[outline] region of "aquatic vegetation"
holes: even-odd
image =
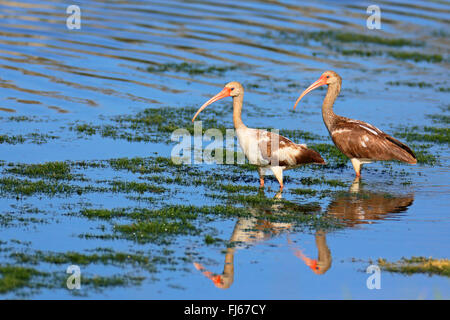
[[[217,239],[213,237],[210,235],[205,235],[205,236],[204,240],[207,245],[209,245],[217,242]]]
[[[88,288],[101,289],[112,287],[124,287],[141,285],[145,277],[129,275],[115,275],[107,277],[103,276],[95,275],[90,277],[85,275],[83,278],[83,286]]]
[[[115,225],[115,231],[119,232],[127,239],[139,242],[157,242],[167,243],[168,239],[167,238],[168,235],[184,235],[191,234],[198,231],[194,226],[186,221],[180,222],[171,222],[163,220],[154,220],[152,221],[140,221],[129,225],[125,224],[121,224]]]
[[[46,272],[40,271],[34,268],[9,265],[0,266],[0,294],[5,294],[16,291],[18,295],[26,296],[32,293],[36,293],[43,289],[54,289],[64,290],[66,287],[66,282],[67,278],[59,272]],[[82,277],[82,292],[72,291],[72,294],[78,295],[85,291],[92,289],[100,290],[109,287],[123,287],[140,285],[146,277],[125,274],[123,275],[101,276],[96,275],[91,276],[85,272]]]
[[[94,218],[108,220],[115,218],[126,217],[135,221],[130,224],[125,224],[113,223],[114,230],[116,234],[109,238],[122,238],[140,242],[152,242],[167,243],[170,236],[190,234],[196,234],[200,231],[189,221],[197,219],[197,208],[190,206],[186,206],[179,205],[175,206],[170,206],[159,209],[135,208],[96,209],[84,209],[79,213],[91,219]]]
[[[429,54],[412,51],[394,51],[390,50],[384,51],[378,48],[382,46],[389,47],[425,47],[425,42],[401,38],[382,37],[364,34],[330,30],[324,31],[283,31],[276,32],[268,32],[263,35],[264,38],[272,39],[277,42],[292,44],[304,44],[312,41],[321,43],[329,49],[345,56],[353,56],[355,55],[363,57],[384,56],[388,56],[395,59],[402,60],[411,60],[415,62],[419,62],[424,61],[434,63],[439,63],[443,61],[443,57],[439,54]],[[359,46],[364,43],[365,49],[369,44],[375,47],[371,50],[362,50]],[[356,44],[355,48],[348,49],[347,44]],[[343,49],[345,44],[347,49]]]
[[[40,277],[44,277],[48,275],[35,269],[25,267],[9,265],[0,265],[0,294],[2,294],[19,289],[25,287],[30,287],[32,288],[38,286],[38,285],[32,282],[35,278]]]
[[[388,51],[387,54],[392,57],[396,59],[403,60],[412,60],[415,62],[419,62],[424,61],[434,63],[438,63],[443,61],[443,57],[439,54],[425,54],[417,52],[406,52]]]
[[[432,114],[430,115],[426,115],[426,117],[430,118],[434,121],[432,122],[446,124],[448,125],[450,122],[450,117],[449,115],[439,114]]]
[[[328,166],[336,167],[337,168],[346,167],[349,161],[347,157],[335,146],[330,144],[322,143],[313,143],[308,146],[312,149],[320,153],[325,160]]]
[[[450,259],[440,259],[420,257],[412,257],[410,258],[402,258],[401,260],[394,262],[389,262],[385,259],[378,259],[378,265],[384,270],[391,272],[400,273],[410,275],[420,273],[431,275],[439,275],[443,276],[450,277]]]
[[[300,195],[313,196],[317,194],[317,191],[312,189],[298,188],[294,188],[296,189],[291,189],[290,192],[294,194]]]
[[[11,145],[27,143],[38,144],[42,144],[46,143],[50,140],[58,139],[60,137],[56,136],[47,134],[35,133],[28,133],[30,134],[22,135],[0,135],[0,144],[13,144]]]
[[[108,210],[110,209],[92,209],[84,208],[86,209],[82,209],[80,213],[84,216],[88,218],[89,218],[110,219],[114,217],[119,217],[126,216],[127,214],[126,210],[122,208],[118,209]]]
[[[114,180],[109,182],[110,187],[89,185],[82,186],[54,181],[40,180],[33,181],[26,179],[19,179],[11,177],[0,178],[0,194],[4,195],[25,196],[39,195],[56,196],[67,196],[75,194],[81,195],[87,193],[97,192],[104,193],[108,192],[131,193],[138,193],[142,194],[147,192],[156,193],[162,193],[167,190],[163,187],[157,186],[145,183],[140,183],[132,181],[124,181]]]
[[[14,144],[23,143],[25,142],[25,138],[24,137],[20,135],[18,136],[14,136],[0,135],[0,144],[6,143],[9,144]]]
[[[186,73],[190,75],[216,74],[221,75],[226,72],[237,69],[237,66],[206,66],[202,64],[195,64],[184,62],[180,63],[167,63],[149,67],[147,69],[148,72],[179,72]]]
[[[108,120],[112,123],[106,123],[104,120],[102,125],[95,125],[86,123],[69,126],[69,130],[76,132],[81,136],[89,137],[94,135],[98,135],[104,138],[119,139],[131,142],[153,142],[174,143],[170,139],[173,132],[177,129],[181,128],[186,130],[191,135],[195,134],[194,125],[191,120],[196,111],[196,107],[183,107],[179,108],[169,107],[162,107],[160,108],[149,108],[141,111],[133,115],[123,115],[111,117]],[[232,127],[230,120],[224,121],[219,119],[225,115],[219,108],[210,109],[210,111],[201,117],[202,125],[200,131],[203,135],[210,128],[219,129],[224,136],[227,129]]]
[[[364,34],[360,34],[347,32],[325,31],[320,31],[322,32],[317,32],[312,35],[312,38],[316,39],[317,38],[327,39],[332,38],[340,42],[351,42],[372,43],[384,45],[389,46],[422,46],[425,44],[423,42],[415,41],[403,38],[392,38],[375,36]]]
[[[404,138],[408,141],[417,141],[430,142],[440,144],[450,144],[450,128],[445,128],[425,126],[421,127],[417,126],[414,126],[410,128],[403,128],[395,133],[398,135],[398,136]]]
[[[316,134],[310,132],[304,131],[297,129],[293,130],[283,129],[282,129],[278,131],[280,135],[287,137],[291,140],[297,143],[302,143],[302,141],[307,141],[322,140],[327,137],[320,136]]]
[[[97,253],[88,254],[71,251],[63,252],[45,252],[38,250],[32,253],[20,252],[11,253],[9,257],[18,263],[25,264],[37,265],[41,263],[48,263],[58,265],[74,264],[79,265],[100,264],[98,263],[104,264],[121,266],[126,265],[136,265],[146,270],[152,271],[156,270],[149,257],[144,255],[124,252],[119,252],[111,250],[97,250]]]
[[[65,162],[47,162],[42,164],[16,164],[5,169],[5,172],[25,176],[31,178],[45,178],[59,180],[70,180],[75,179],[75,175],[71,174],[71,169],[69,164]]]
[[[142,194],[147,192],[156,193],[162,193],[166,191],[167,190],[163,187],[153,185],[146,183],[140,183],[133,181],[113,181],[110,183],[112,187],[111,190],[113,192],[119,192],[126,193],[135,192],[140,193]]]
[[[323,184],[328,185],[334,187],[348,187],[347,183],[334,179],[327,179],[323,177],[319,178],[314,178],[309,177],[305,178],[301,178],[300,180],[302,184],[307,185],[313,185],[317,184],[321,185]]]
[[[427,150],[427,146],[421,147],[423,146],[416,146],[415,145],[414,150],[417,160],[418,164],[429,165],[433,165],[437,163],[438,161],[438,156],[428,152]]]
[[[66,195],[76,193],[81,194],[85,189],[81,187],[71,185],[64,183],[54,182],[50,182],[43,180],[32,181],[25,179],[19,179],[11,177],[2,177],[0,180],[0,194],[5,195],[10,194],[20,196],[30,196],[36,194],[56,195],[57,194]]]
[[[390,51],[385,52],[381,51],[369,51],[365,50],[357,49],[346,50],[336,49],[337,52],[345,56],[353,56],[355,55],[363,57],[382,56],[386,54],[388,56],[398,60],[411,60],[415,62],[421,62],[423,61],[433,63],[439,63],[443,61],[443,57],[438,54],[426,54],[418,52],[412,52]]]
[[[197,107],[184,107],[180,108],[168,107],[163,107],[161,108],[149,108],[139,112],[134,115],[129,115],[117,116],[112,119],[115,122],[123,129],[131,129],[135,134],[140,132],[145,133],[159,133],[172,134],[173,131],[179,128],[187,129],[190,134],[194,134],[194,125],[191,120],[196,111]],[[209,128],[213,128],[222,129],[224,134],[226,129],[219,120],[225,114],[221,108],[215,108],[209,110],[207,114],[202,115],[202,134]]]
[[[429,88],[434,86],[432,84],[421,81],[419,82],[401,81],[390,81],[385,84],[391,85],[400,86],[417,87],[422,88]]]
[[[320,42],[327,44],[334,42],[349,43],[369,43],[383,45],[393,47],[411,46],[418,47],[424,46],[424,42],[410,40],[405,38],[394,38],[382,37],[358,33],[331,30],[323,31],[299,31],[291,32],[282,30],[276,33],[272,32],[268,32],[263,35],[266,38],[276,39],[279,41],[288,41],[296,43],[300,41],[308,41],[310,40]]]
[[[240,185],[222,184],[218,184],[216,188],[230,193],[243,192],[241,191],[250,192],[254,192],[258,191],[258,187],[254,186],[244,185]]]

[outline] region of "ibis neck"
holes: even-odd
[[[337,117],[335,113],[333,111],[333,105],[336,99],[340,92],[340,84],[338,83],[333,83],[328,86],[328,88],[326,96],[323,102],[322,110],[322,114],[324,122],[328,129],[329,130]]]
[[[233,97],[233,120],[235,129],[239,129],[246,128],[242,120],[241,113],[242,113],[243,99],[243,94],[240,94],[240,95]]]

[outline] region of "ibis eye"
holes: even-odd
[[[232,91],[235,89],[233,88],[229,89]]]
[[[328,79],[331,77],[328,75],[325,77]]]

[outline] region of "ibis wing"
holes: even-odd
[[[258,130],[258,146],[263,158],[270,162],[270,165],[275,166],[295,167],[302,164],[313,163],[317,163],[324,164],[325,162],[320,155],[320,154],[313,150],[307,148],[306,145],[299,145],[284,137],[275,133],[262,130]]]
[[[416,163],[415,156],[411,149],[403,143],[385,133],[372,125],[365,122],[353,120],[346,120],[337,123],[333,128],[331,134],[334,143],[347,157],[352,158],[375,160],[398,160],[410,163]]]

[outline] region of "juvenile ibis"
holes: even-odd
[[[293,251],[295,256],[299,258],[316,274],[320,275],[326,273],[330,268],[332,263],[332,259],[331,252],[327,244],[326,239],[326,234],[321,230],[317,230],[315,234],[315,239],[316,245],[318,252],[318,258],[314,259],[310,258],[304,254],[302,250],[298,248],[295,248],[293,243],[288,237],[288,243]]]
[[[357,178],[361,177],[361,168],[363,164],[370,163],[374,161],[381,161],[396,160],[412,164],[417,164],[416,156],[408,146],[368,123],[336,115],[333,111],[333,105],[341,89],[342,79],[335,71],[326,71],[321,75],[319,79],[307,88],[300,96],[295,103],[294,108],[295,109],[300,100],[309,92],[323,85],[328,85],[327,93],[323,102],[322,111],[323,120],[336,147],[351,160]]]
[[[280,185],[280,191],[283,191],[283,170],[291,169],[308,163],[326,164],[318,152],[307,148],[307,146],[302,144],[297,144],[286,138],[275,133],[264,130],[250,128],[246,127],[242,120],[241,115],[243,103],[244,89],[242,85],[238,82],[229,82],[220,92],[201,106],[193,117],[192,123],[199,113],[212,103],[226,97],[232,97],[233,101],[233,120],[238,140],[242,150],[250,163],[257,166],[260,180],[260,187],[264,187],[264,177],[266,170],[270,169],[272,171]]]

